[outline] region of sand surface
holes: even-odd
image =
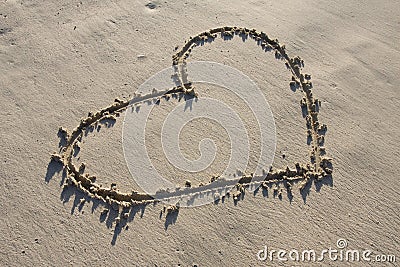
[[[337,239],[346,239],[349,249],[370,250],[376,255],[394,255],[399,257],[400,217],[398,199],[400,187],[398,180],[400,101],[399,85],[400,61],[400,9],[396,1],[367,1],[363,3],[343,1],[250,1],[202,1],[198,3],[187,1],[156,1],[146,7],[147,1],[65,2],[1,1],[0,6],[0,102],[1,138],[0,199],[2,215],[0,222],[0,266],[126,265],[131,266],[305,266],[383,266],[376,262],[340,262],[326,259],[322,262],[299,262],[259,261],[256,254],[266,245],[271,249],[321,250],[336,247]],[[183,208],[168,216],[162,212],[163,204],[140,205],[129,209],[129,218],[117,225],[115,221],[121,211],[94,200],[75,188],[62,189],[62,172],[56,172],[49,163],[51,153],[58,151],[60,139],[57,134],[60,125],[72,131],[88,113],[107,107],[116,99],[130,99],[140,84],[157,72],[171,66],[175,46],[181,46],[190,37],[210,29],[227,25],[253,28],[267,33],[270,38],[278,38],[291,56],[300,56],[305,62],[304,72],[312,75],[313,95],[322,102],[318,118],[328,126],[324,145],[333,165],[333,175],[317,184],[313,183],[302,195],[295,186],[292,197],[284,193],[282,197],[274,196],[273,190],[258,194],[246,193],[239,202],[227,197],[223,202],[191,208]],[[238,69],[251,78],[263,92],[270,105],[275,120],[277,143],[273,167],[280,168],[309,160],[305,121],[300,108],[301,91],[289,89],[291,75],[282,63],[270,55],[265,55],[255,43],[236,37],[230,41],[218,40],[193,51],[188,61],[215,61]],[[205,136],[212,139],[220,149],[212,166],[198,174],[189,174],[168,165],[165,156],[159,151],[161,122],[177,102],[164,102],[151,114],[146,139],[149,153],[156,169],[174,182],[182,184],[186,177],[195,183],[206,182],[213,173],[219,173],[229,158],[230,147],[224,128],[211,121],[195,121],[181,132],[180,141],[182,153],[191,160],[199,157],[198,143]],[[99,183],[106,187],[115,182],[122,191],[140,190],[131,176],[125,162],[121,136],[123,123],[120,117],[113,127],[92,132],[83,140],[77,163],[87,162],[86,172],[96,174]],[[237,108],[238,114],[248,122],[252,152],[259,153],[258,130],[252,128],[254,119],[233,95],[225,96],[221,88],[200,86],[198,95],[223,99]],[[250,155],[252,168],[257,156]],[[106,207],[111,211],[101,215]],[[399,263],[384,263],[393,267]]]

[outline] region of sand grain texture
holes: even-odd
[[[321,249],[335,245],[338,238],[345,238],[353,249],[371,249],[377,253],[397,254],[399,245],[398,162],[399,111],[400,97],[398,89],[400,68],[399,43],[399,6],[393,1],[367,2],[362,4],[339,1],[305,1],[295,6],[289,1],[274,2],[206,1],[196,4],[184,1],[168,2],[154,2],[154,6],[142,1],[109,3],[89,2],[38,3],[21,1],[0,2],[0,71],[1,135],[0,202],[3,217],[0,221],[1,247],[0,265],[46,265],[50,266],[107,264],[142,266],[214,266],[218,265],[265,266],[266,262],[257,261],[256,253],[266,245],[279,249]],[[174,48],[190,36],[224,25],[235,25],[261,30],[286,45],[287,54],[302,57],[306,64],[303,72],[312,74],[313,92],[322,104],[318,119],[329,126],[325,146],[334,163],[333,186],[323,185],[319,193],[313,184],[305,201],[298,191],[294,190],[292,203],[285,194],[280,201],[270,189],[267,196],[246,194],[243,200],[236,203],[230,197],[222,203],[181,210],[174,216],[159,215],[163,205],[136,206],[127,214],[129,223],[116,228],[114,220],[118,213],[111,209],[106,216],[101,215],[104,208],[76,190],[63,195],[60,185],[61,172],[54,175],[49,167],[49,154],[57,149],[59,141],[56,133],[60,125],[72,130],[87,113],[106,107],[116,98],[129,99],[138,86],[155,73],[170,66]],[[289,88],[290,77],[283,64],[270,57],[260,58],[257,46],[249,50],[250,42],[241,45],[239,39],[197,48],[189,60],[211,60],[237,68],[252,78],[268,97],[277,125],[278,151],[288,155],[287,162],[308,156],[300,150],[307,147],[305,133],[298,133],[296,129],[306,130],[305,121],[301,119],[299,100]],[[121,176],[120,187],[128,190],[133,185],[123,159],[120,137],[120,124],[98,133],[81,146],[88,170],[105,179],[116,172]],[[288,109],[276,104],[283,99]],[[326,261],[326,266],[338,266],[335,262]],[[281,158],[276,163],[280,166],[287,163]],[[190,156],[197,152],[187,150]],[[364,262],[358,266],[369,266]]]

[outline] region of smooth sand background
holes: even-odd
[[[195,4],[188,1],[158,1],[152,10],[145,6],[146,1],[80,2],[37,3],[32,1],[1,1],[0,6],[0,27],[1,157],[0,180],[1,234],[0,265],[85,265],[106,264],[138,266],[206,266],[229,265],[244,266],[267,265],[257,261],[256,254],[265,245],[277,249],[321,249],[335,247],[337,238],[346,238],[351,249],[371,249],[376,254],[398,254],[399,244],[398,162],[400,57],[399,52],[400,9],[396,1],[367,1],[363,3],[343,1],[250,1],[205,1]],[[231,199],[222,204],[181,210],[173,223],[159,216],[162,205],[146,207],[145,211],[134,210],[128,230],[114,231],[109,219],[101,223],[101,207],[92,209],[92,203],[86,203],[81,211],[76,205],[82,196],[74,195],[65,203],[61,200],[60,173],[45,183],[49,156],[58,146],[57,130],[60,125],[72,130],[87,112],[97,110],[112,103],[115,97],[129,97],[146,78],[170,65],[173,48],[190,36],[211,28],[226,25],[239,25],[264,31],[286,45],[289,55],[302,57],[306,64],[305,71],[312,74],[315,94],[323,103],[319,119],[328,125],[326,145],[329,156],[334,158],[333,187],[326,185],[318,192],[312,187],[305,203],[297,190],[291,204],[288,199],[248,195],[235,206]],[[268,98],[272,106],[283,98],[278,92],[292,93],[288,85],[290,75],[279,81],[285,68],[267,69],[258,67],[274,65],[272,57],[263,59],[259,54],[249,55],[257,58],[241,59],[246,51],[233,40],[233,45],[221,43],[225,50],[210,46],[194,51],[194,59],[211,60],[233,66],[250,76],[268,95],[275,86],[278,90]],[[109,174],[128,175],[123,161],[119,123],[104,133],[104,143],[99,138],[98,159],[90,161],[97,149],[88,150],[87,166],[105,177]],[[278,128],[278,138],[305,142],[305,136],[293,129],[292,124],[279,121],[288,120],[299,126],[303,122],[290,117],[275,104],[274,114]],[[290,160],[291,148],[300,142],[284,147],[288,143],[280,141]],[[329,266],[347,265],[343,263],[324,261]],[[362,262],[359,266],[382,266],[379,264]],[[129,187],[129,180],[122,180],[122,186]],[[288,105],[297,103],[287,100]]]

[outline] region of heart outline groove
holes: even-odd
[[[160,200],[146,193],[133,191],[129,193],[121,192],[114,187],[105,188],[95,182],[96,176],[81,173],[80,169],[72,161],[75,150],[86,131],[103,121],[109,120],[113,121],[133,103],[142,103],[150,100],[155,102],[167,99],[173,94],[183,97],[198,98],[197,93],[189,80],[186,68],[188,59],[193,48],[202,43],[212,42],[219,35],[226,40],[232,39],[235,35],[255,40],[264,51],[275,53],[275,58],[284,62],[287,69],[292,73],[292,80],[289,86],[297,88],[303,92],[303,97],[299,102],[306,121],[307,132],[307,138],[311,140],[309,155],[310,162],[304,163],[295,163],[294,168],[278,169],[270,168],[265,177],[254,180],[254,175],[244,174],[235,183],[236,190],[233,194],[235,201],[250,186],[260,186],[266,189],[272,184],[284,186],[290,194],[294,183],[298,183],[300,191],[304,190],[312,180],[320,181],[331,176],[333,170],[331,158],[327,157],[324,145],[327,126],[319,122],[318,117],[321,102],[313,96],[312,89],[311,75],[300,73],[304,63],[300,57],[289,58],[284,45],[280,45],[277,39],[270,39],[266,33],[246,28],[225,26],[209,30],[192,37],[173,56],[173,67],[175,71],[175,78],[180,85],[145,95],[134,95],[130,100],[123,100],[115,99],[113,104],[94,113],[89,113],[87,117],[82,119],[77,127],[70,132],[60,126],[59,133],[61,140],[60,152],[51,154],[51,162],[60,162],[67,176],[66,182],[62,187],[74,186],[91,198],[100,200],[108,204],[120,206],[127,208],[137,205],[161,202]],[[185,188],[184,193],[189,194],[198,191],[214,190],[220,186],[225,186],[225,184],[218,185],[219,180],[215,179],[210,182],[213,186],[204,185],[197,187]],[[175,205],[169,208],[168,212],[176,210],[180,207]]]

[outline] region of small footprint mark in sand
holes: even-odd
[[[154,3],[152,2],[150,2],[145,5],[145,6],[150,9],[154,9],[158,6]]]

